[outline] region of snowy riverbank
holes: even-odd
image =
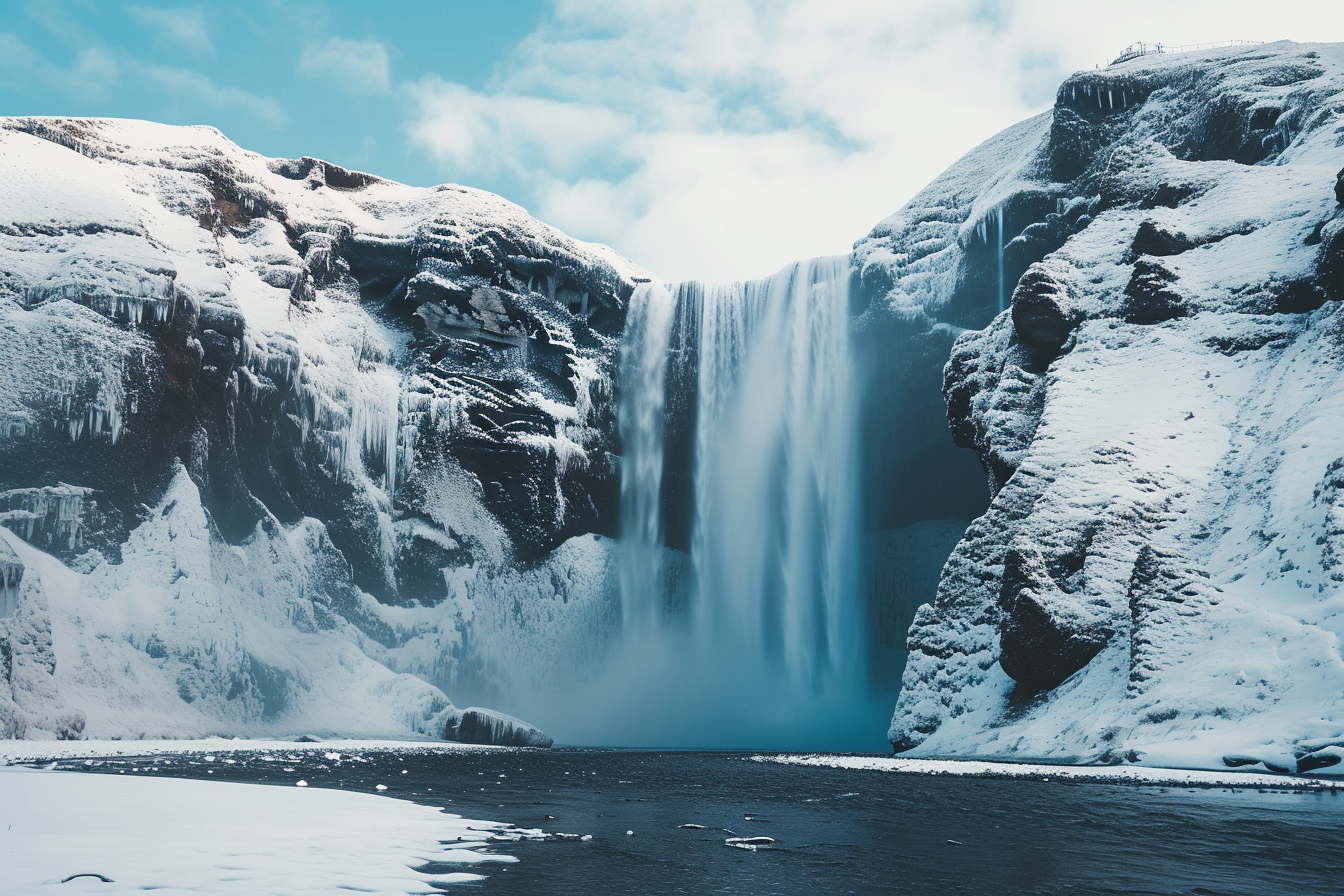
[[[515,858],[490,851],[495,844],[543,835],[495,822],[470,820],[432,807],[374,795],[310,787],[275,787],[222,782],[44,771],[0,767],[0,860],[7,894],[47,893],[47,886],[71,878],[69,890],[93,887],[106,894],[153,889],[166,894],[193,892],[256,894],[329,893],[341,888],[381,894],[434,893],[435,885],[482,879],[472,870],[486,863],[515,863]]]
[[[791,765],[912,774],[1072,781],[1092,783],[1118,783],[1159,786],[1262,788],[1297,790],[1336,787],[1336,782],[1308,777],[1233,771],[1219,771],[1130,765],[1092,766],[965,760],[919,759],[901,757],[815,754],[752,755],[754,761]]]

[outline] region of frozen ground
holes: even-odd
[[[491,851],[494,844],[541,834],[494,822],[470,820],[427,806],[381,796],[309,787],[269,787],[232,783],[83,774],[5,767],[0,770],[0,861],[6,894],[50,893],[49,886],[72,878],[63,890],[117,893],[153,890],[163,893],[266,894],[329,893],[340,890],[382,894],[435,893],[440,885],[483,879],[471,870],[485,863],[513,863],[516,858]]]

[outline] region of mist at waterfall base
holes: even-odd
[[[849,259],[835,256],[794,264],[767,280],[729,284],[641,285],[631,300],[623,348],[619,421],[622,440],[622,538],[618,550],[621,627],[601,672],[584,685],[581,706],[567,710],[564,727],[581,732],[586,743],[636,746],[883,750],[892,691],[873,692],[867,681],[860,549],[856,403],[849,340]]]

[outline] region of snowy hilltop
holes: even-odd
[[[954,439],[979,455],[993,495],[990,509],[971,525],[944,568],[935,601],[920,608],[909,631],[909,659],[889,736],[895,749],[919,755],[966,755],[1304,770],[1336,764],[1344,753],[1344,464],[1339,434],[1344,408],[1344,46],[1278,43],[1191,54],[1145,57],[1077,74],[1060,86],[1054,110],[1009,129],[966,156],[855,247],[855,261],[876,313],[936,326],[984,327],[959,335],[944,371],[943,393]]]
[[[613,460],[611,369],[636,269],[605,247],[577,243],[494,195],[456,186],[414,189],[316,160],[267,159],[239,149],[216,131],[127,121],[0,118],[0,588],[0,737],[124,737],[323,732],[542,740],[503,715],[455,711],[429,669],[417,677],[393,671],[388,649],[433,628],[439,664],[449,663],[459,606],[427,624],[411,607],[450,603],[441,568],[491,569],[540,557],[575,534],[610,531],[620,485]]]

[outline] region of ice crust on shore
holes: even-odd
[[[1155,786],[1175,786],[1292,789],[1334,788],[1331,779],[1295,778],[1252,771],[1236,772],[1134,765],[1114,766],[1089,766],[959,759],[926,759],[907,757],[852,756],[816,754],[753,755],[750,760],[788,765],[941,776],[1015,778],[1049,781],[1073,781],[1085,783],[1110,783]]]

